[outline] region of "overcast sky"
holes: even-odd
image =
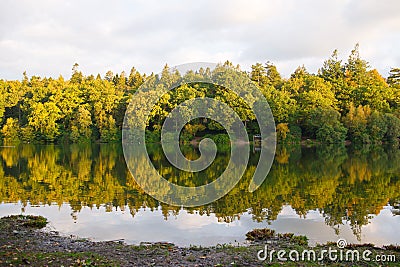
[[[309,71],[315,72],[330,55],[335,48],[339,49],[339,57],[346,60],[355,43],[360,43],[361,56],[386,77],[390,67],[400,67],[400,0],[353,0],[323,1],[319,0],[233,1],[200,0],[192,1],[173,0],[105,1],[93,0],[89,1],[19,0],[0,0],[0,79],[20,79],[24,70],[30,75],[50,76],[57,77],[61,73],[65,78],[70,78],[72,65],[77,62],[84,74],[105,74],[108,69],[114,72],[129,71],[133,65],[141,72],[160,72],[166,62],[171,66],[192,62],[221,62],[229,60],[247,70],[256,62],[272,61],[286,78],[298,66],[304,64]]]

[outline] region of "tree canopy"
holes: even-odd
[[[205,69],[183,73],[171,69],[166,64],[160,75],[152,75],[141,74],[133,67],[128,75],[124,72],[114,74],[111,70],[104,75],[84,75],[79,69],[79,64],[74,63],[70,79],[33,76],[29,78],[25,72],[21,80],[0,80],[0,133],[3,143],[22,142],[88,142],[92,141],[111,142],[120,140],[125,111],[132,96],[145,81],[148,86],[157,85],[160,92],[164,89],[179,83],[183,84],[164,95],[156,105],[151,108],[151,115],[146,126],[150,134],[158,134],[168,113],[178,105],[186,100],[198,97],[211,97],[226,103],[238,114],[250,134],[256,134],[258,129],[254,114],[251,109],[240,96],[223,87],[205,83],[184,83],[194,77],[212,77],[220,81],[236,79],[234,72],[222,72],[217,68],[213,70]],[[346,139],[356,143],[398,142],[400,135],[400,68],[391,68],[387,80],[375,69],[371,69],[368,62],[361,58],[357,43],[345,63],[338,59],[338,51],[335,49],[316,74],[309,73],[304,66],[299,66],[289,78],[282,78],[275,65],[270,62],[254,64],[248,73],[228,61],[218,67],[229,67],[247,75],[266,97],[270,105],[276,124],[285,125],[285,134],[280,137],[279,142],[294,142],[302,139],[316,139],[321,142],[332,143],[342,142]],[[189,140],[200,133],[200,135],[221,133],[221,126],[211,120],[197,119],[192,121],[184,129],[183,137]],[[136,95],[141,105],[146,105],[146,92],[141,95]]]

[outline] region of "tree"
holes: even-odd
[[[251,66],[251,71],[250,76],[251,80],[257,83],[257,84],[260,88],[264,88],[267,86],[269,81],[268,82],[267,73],[265,67],[260,63],[256,63],[256,64]]]
[[[251,71],[250,76],[251,80],[252,80],[257,83],[260,88],[265,88],[268,86],[272,86],[276,88],[280,86],[282,82],[282,78],[277,70],[276,66],[269,62],[267,62],[264,66],[260,63],[256,63],[256,64],[251,66]]]
[[[387,127],[387,131],[385,137],[387,141],[392,142],[398,143],[399,142],[400,132],[400,119],[395,116],[392,114],[385,114],[385,116]]]
[[[321,78],[314,76],[307,76],[304,81],[304,83],[301,88],[301,92],[298,96],[298,102],[300,109],[305,112],[318,107],[325,108],[332,108],[336,109],[336,101],[335,96],[331,89],[332,88],[330,84],[326,82]]]
[[[18,119],[10,118],[8,118],[3,126],[2,130],[1,128],[1,132],[3,139],[4,143],[11,143],[18,142],[19,140],[20,132],[20,128],[19,124]]]
[[[333,125],[325,124],[324,124],[317,130],[316,135],[316,139],[321,142],[330,144],[337,143],[341,143],[345,141],[347,130],[340,122]]]
[[[367,71],[369,67],[369,63],[365,60],[361,59],[359,51],[359,44],[356,44],[353,50],[352,50],[347,62],[345,65],[345,78],[348,86],[352,87],[363,86],[368,85]]]
[[[263,90],[262,91],[267,100],[273,115],[276,123],[294,122],[296,118],[297,108],[297,102],[294,98],[292,94],[286,90],[278,90],[270,86]]]
[[[282,78],[276,67],[276,66],[269,62],[265,63],[266,75],[268,79],[268,84],[276,88],[280,88],[282,82]]]
[[[324,62],[323,67],[319,71],[319,76],[332,85],[332,90],[334,93],[339,105],[339,110],[343,111],[348,104],[349,104],[350,94],[345,86],[345,67],[342,63],[342,61],[338,59],[338,52],[335,48],[330,58]]]
[[[304,77],[309,75],[309,73],[305,67],[304,65],[297,67],[295,71],[293,72],[295,73],[292,73],[290,78],[293,79],[300,79],[304,78]]]
[[[320,76],[321,77],[328,82],[329,82],[333,85],[338,85],[342,84],[342,81],[344,77],[344,66],[342,65],[342,61],[338,59],[338,51],[335,49],[332,54],[330,58],[323,63],[323,67],[319,70]]]
[[[112,71],[111,72],[110,70],[106,72],[104,79],[108,81],[108,82],[112,82],[113,80],[114,75]]]
[[[344,141],[346,137],[347,130],[340,121],[340,113],[334,109],[330,107],[326,107],[324,108],[320,107],[310,111],[304,123],[305,133],[323,143],[340,143]]]
[[[296,96],[302,92],[304,84],[306,77],[310,75],[309,74],[304,66],[301,66],[296,69],[294,73],[292,73],[290,79],[285,82],[282,87],[282,90],[285,90]]]
[[[86,141],[90,140],[91,134],[92,136],[92,132],[91,125],[92,127],[91,113],[90,113],[88,105],[81,105],[74,114],[71,124],[71,129],[70,138],[73,142]]]
[[[181,77],[180,73],[176,70],[175,71],[171,70],[169,66],[166,64],[163,69],[161,75],[161,77],[160,81],[166,89],[173,87],[173,85],[177,84],[181,78]]]
[[[283,142],[281,141],[285,141],[287,137],[287,135],[290,131],[288,125],[288,123],[279,123],[276,127],[277,136],[277,140]]]
[[[38,134],[38,139],[44,141],[53,142],[58,137],[59,131],[59,124],[57,124],[57,121],[60,117],[60,110],[54,102],[47,102],[43,104],[41,103],[35,103],[32,107],[31,113],[28,119],[28,125],[32,127]]]
[[[0,80],[0,124],[2,123],[5,110],[6,103],[7,89],[7,83],[2,80]]]
[[[384,137],[387,132],[387,122],[385,116],[379,112],[375,110],[374,110],[368,118],[367,127],[368,133],[370,137],[370,141],[373,143],[381,143],[384,139]]]
[[[344,123],[348,130],[350,140],[356,143],[370,143],[370,137],[367,130],[367,125],[369,117],[371,113],[371,109],[367,106],[363,106],[359,105],[356,109],[353,103],[351,103],[348,113],[344,119]]]
[[[72,68],[72,73],[71,80],[70,78],[71,83],[75,83],[80,84],[82,82],[83,78],[83,77],[82,73],[78,70],[79,66],[79,64],[77,63],[75,63]]]
[[[128,77],[128,81],[127,83],[130,89],[130,93],[131,93],[135,92],[144,81],[144,78],[133,66]]]
[[[202,124],[191,124],[189,123],[185,125],[184,130],[192,136],[195,137],[197,132],[199,132],[204,131],[206,127]]]
[[[114,78],[114,85],[115,85],[117,90],[124,92],[127,90],[127,86],[128,80],[124,71],[123,70],[119,76],[118,77],[118,73]]]
[[[82,93],[79,85],[74,83],[68,83],[67,85],[61,76],[58,80],[54,80],[51,85],[53,88],[52,97],[57,106],[60,110],[60,116],[58,119],[60,127],[61,133],[67,135],[66,131],[70,128],[71,121],[75,113],[78,108],[82,104],[84,100],[82,97]]]
[[[303,132],[306,137],[313,138],[326,142],[338,142],[343,139],[343,134],[347,128],[349,139],[357,143],[380,142],[384,140],[397,140],[397,120],[400,116],[400,68],[392,68],[387,80],[375,69],[370,69],[368,63],[360,57],[358,43],[344,64],[338,58],[337,50],[326,60],[317,75],[308,72],[304,66],[299,66],[288,79],[283,80],[273,63],[254,63],[250,73],[242,71],[239,66],[227,61],[213,69],[192,70],[182,74],[166,65],[160,75],[143,75],[132,67],[128,77],[124,71],[115,75],[109,70],[104,77],[91,75],[83,76],[77,63],[73,65],[71,79],[65,80],[61,75],[58,79],[34,76],[29,78],[25,71],[21,81],[10,81],[0,80],[0,129],[5,129],[5,136],[12,136],[11,126],[18,122],[19,138],[24,142],[52,142],[69,139],[74,142],[93,139],[105,142],[119,140],[125,115],[132,113],[126,120],[139,128],[143,127],[157,135],[167,115],[176,107],[186,100],[201,97],[211,97],[224,102],[236,112],[250,133],[259,132],[259,126],[252,110],[259,104],[259,100],[252,90],[243,90],[239,96],[228,88],[246,88],[257,86],[268,101],[276,123],[280,127],[287,126],[286,140],[298,140]],[[201,125],[207,133],[216,134],[223,130],[221,125],[212,120],[202,119],[194,119],[189,128]],[[166,89],[172,87],[178,83],[212,78],[218,85],[201,82],[184,84],[163,95]],[[135,95],[136,104],[132,106],[137,112],[126,110],[131,98],[140,86],[144,86],[142,93]],[[214,110],[210,108],[209,112],[221,118],[229,115],[225,110]],[[152,107],[148,102],[151,93],[162,99]],[[182,116],[189,117],[192,109],[188,107],[182,111]],[[150,118],[144,118],[143,110],[149,109]],[[228,121],[233,121],[233,117],[227,117]],[[253,83],[248,81],[249,76]]]
[[[363,84],[351,88],[352,95],[351,93],[352,100],[355,106],[361,105],[365,106],[367,105],[376,110],[383,112],[387,112],[391,109],[388,101],[392,98],[391,92],[384,78],[379,74],[377,70],[373,69],[365,73],[364,80]]]

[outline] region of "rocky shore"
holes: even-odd
[[[396,261],[386,262],[381,262],[360,260],[356,262],[346,261],[332,261],[328,260],[316,261],[303,260],[305,261],[278,260],[276,254],[273,260],[267,259],[262,261],[257,258],[257,254],[262,255],[259,250],[264,250],[267,244],[269,251],[295,249],[299,251],[309,249],[306,237],[298,236],[291,234],[275,234],[273,230],[258,229],[248,233],[247,237],[250,241],[248,246],[219,245],[214,247],[178,247],[170,243],[143,243],[139,245],[127,245],[120,241],[106,242],[95,242],[85,239],[61,236],[59,233],[39,230],[47,224],[47,220],[43,217],[18,215],[0,218],[0,266],[400,266],[400,251],[398,246],[390,246],[383,248],[377,248],[370,244],[348,246],[348,248],[355,248],[360,251],[367,249],[371,250],[374,255],[394,255]],[[319,250],[333,246],[335,244],[327,244],[318,247]]]

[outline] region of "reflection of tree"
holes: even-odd
[[[256,221],[275,220],[283,205],[290,204],[300,216],[306,216],[307,211],[318,209],[324,215],[326,223],[338,232],[344,220],[350,223],[355,235],[360,236],[362,226],[367,224],[370,216],[378,213],[388,202],[393,204],[400,199],[400,165],[400,152],[397,148],[361,147],[358,151],[335,146],[312,148],[278,147],[276,161],[262,186],[251,194],[247,190],[258,161],[258,154],[252,154],[248,167],[242,179],[227,195],[209,205],[186,210],[190,213],[205,215],[216,214],[219,221],[229,222],[240,219],[241,214],[248,210]],[[154,210],[161,209],[164,219],[179,214],[181,208],[162,204],[143,192],[136,183],[134,177],[127,171],[121,147],[117,145],[103,145],[37,146],[24,145],[13,148],[1,148],[0,153],[0,201],[9,202],[19,201],[33,204],[70,203],[73,217],[79,216],[79,212],[83,206],[94,207],[104,206],[107,211],[128,206],[133,217],[139,209],[144,207]],[[229,160],[229,154],[219,154],[211,166],[200,173],[186,173],[173,168],[166,159],[159,146],[153,146],[148,149],[151,158],[161,174],[174,183],[187,186],[207,184],[223,172]],[[136,175],[148,173],[143,163],[145,159],[136,158]],[[197,158],[199,152],[189,147],[183,147],[182,152],[189,158]],[[166,194],[170,194],[169,188],[164,188]]]
[[[5,167],[5,174],[0,181],[0,201],[15,202],[20,200],[24,203],[29,202],[34,205],[56,203],[60,205],[67,202],[74,211],[78,211],[84,206],[98,206],[107,203],[124,208],[126,203],[123,182],[116,179],[119,167],[121,172],[125,172],[120,148],[117,152],[115,146],[111,147],[107,145],[99,147],[81,146],[72,146],[65,148],[57,146],[43,146],[37,147],[24,145],[14,148],[18,153],[19,157],[11,168],[4,159],[1,168]]]
[[[324,208],[327,224],[334,226],[342,225],[342,220],[346,220],[350,222],[354,233],[359,239],[361,234],[361,226],[367,224],[369,216],[378,214],[382,207],[387,204],[391,197],[400,195],[398,189],[400,185],[399,177],[400,167],[395,159],[389,159],[387,154],[392,154],[397,160],[400,155],[399,150],[394,151],[389,149],[387,153],[381,149],[376,153],[377,150],[370,150],[365,148],[349,154],[349,159],[342,164],[342,176],[333,196],[335,200]]]

